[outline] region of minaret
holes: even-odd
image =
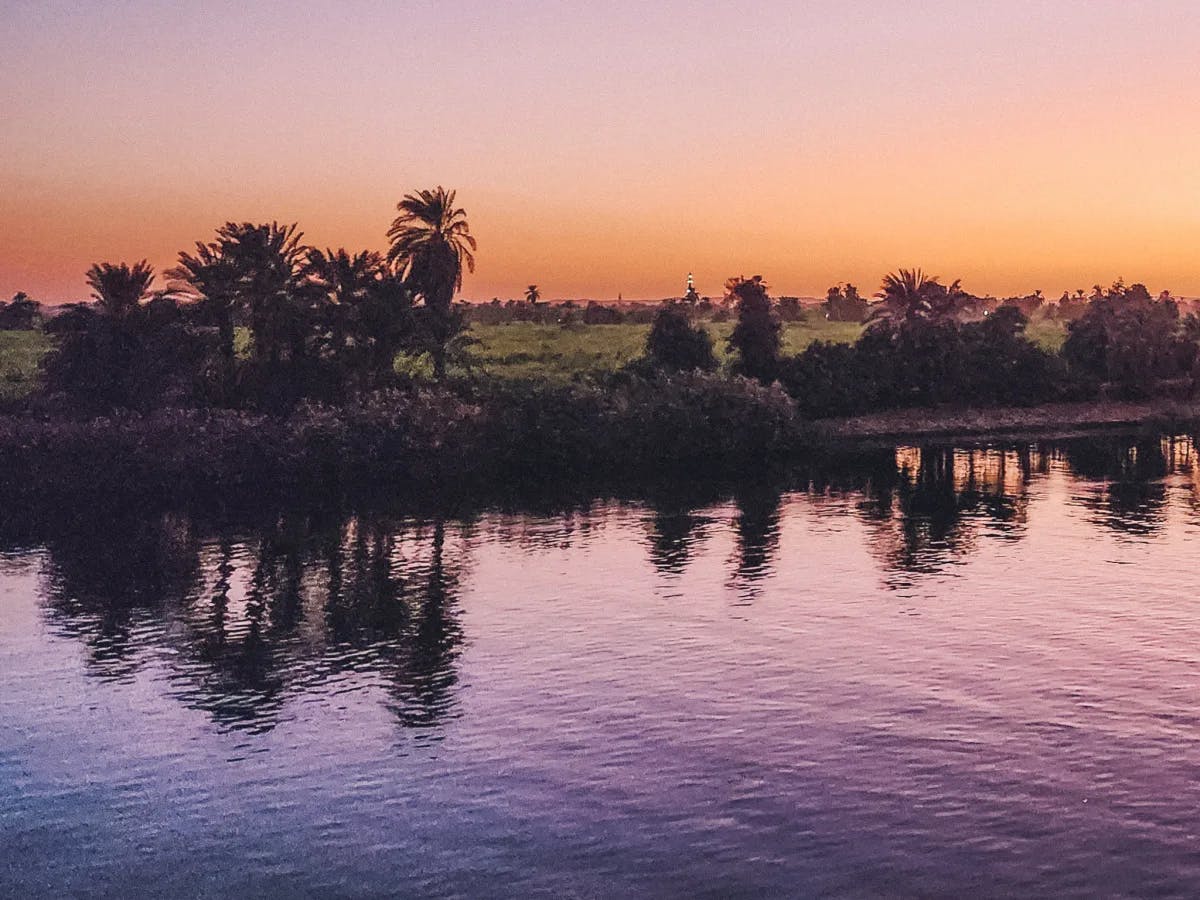
[[[693,274],[689,271],[687,278],[687,283],[686,292],[683,298],[685,302],[693,305],[699,302],[700,298],[695,288],[694,283]]]

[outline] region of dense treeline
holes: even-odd
[[[766,383],[779,380],[807,418],[849,415],[879,409],[950,404],[984,406],[1013,405],[1108,396],[1136,399],[1162,393],[1189,394],[1194,390],[1200,353],[1200,317],[1180,314],[1178,303],[1165,294],[1154,299],[1143,285],[1117,282],[1106,290],[1097,288],[1068,327],[1068,335],[1060,353],[1051,353],[1027,339],[1028,303],[1002,302],[984,308],[956,282],[946,286],[918,271],[905,270],[886,276],[861,337],[853,344],[816,342],[795,357],[780,355],[779,314],[768,301],[762,278],[730,280],[729,294],[737,298],[738,322],[730,338],[735,370]],[[695,344],[702,327],[691,321],[689,328],[673,327],[674,344],[664,349],[652,340],[647,353],[663,369],[679,369],[678,348]],[[844,305],[858,298],[852,285],[848,290],[831,289],[828,302]],[[659,312],[662,321],[689,320],[678,303]]]
[[[1181,314],[1177,301],[1122,282],[1047,304],[1039,294],[1005,300],[977,296],[915,270],[888,275],[871,303],[852,285],[837,285],[818,308],[805,310],[795,298],[772,299],[762,276],[731,278],[717,303],[696,293],[639,313],[651,319],[645,355],[622,371],[565,385],[496,381],[450,364],[469,355],[468,323],[488,313],[530,317],[565,306],[545,303],[532,283],[521,301],[467,308],[453,301],[477,246],[453,192],[439,188],[408,195],[399,203],[386,254],[307,247],[295,225],[228,223],[180,257],[158,291],[149,265],[98,263],[86,273],[95,303],[73,305],[44,323],[57,345],[44,361],[44,389],[27,407],[36,415],[5,420],[0,431],[0,466],[6,491],[99,475],[175,492],[195,485],[346,484],[349,474],[401,484],[458,483],[701,466],[707,471],[788,455],[807,442],[810,420],[898,407],[1027,404],[1056,400],[1191,394],[1200,363],[1200,318]],[[866,323],[854,344],[814,343],[795,356],[782,353],[781,324],[809,315]],[[1030,316],[1072,316],[1061,352],[1045,351],[1024,334]],[[0,309],[0,320],[31,329],[43,320],[37,305],[20,296]],[[722,372],[707,325],[719,312],[736,320],[727,340],[731,363]],[[622,307],[569,307],[580,324],[614,322]],[[424,360],[433,378],[413,376],[404,358]]]
[[[179,254],[179,264],[166,273],[167,289],[153,293],[154,271],[145,263],[97,264],[86,273],[95,303],[73,305],[46,325],[59,341],[44,363],[47,392],[67,407],[87,412],[184,406],[285,409],[302,400],[339,401],[362,392],[394,385],[397,353],[428,356],[435,376],[443,377],[448,361],[462,346],[465,320],[453,302],[464,268],[472,268],[475,242],[453,192],[439,188],[406,196],[388,233],[390,248],[385,256],[371,251],[324,250],[304,245],[296,225],[225,223],[211,240]],[[239,330],[248,336],[247,346],[238,348]]]

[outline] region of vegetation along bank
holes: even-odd
[[[969,433],[1192,420],[1200,354],[1200,317],[1177,299],[1120,281],[1048,303],[1039,294],[1009,298],[979,297],[913,269],[889,274],[871,301],[850,284],[833,288],[819,305],[772,296],[762,276],[730,278],[720,299],[688,294],[654,306],[542,301],[534,284],[521,300],[474,305],[454,301],[477,247],[453,192],[439,188],[407,195],[399,204],[386,253],[309,247],[296,225],[228,223],[180,257],[159,289],[148,263],[98,263],[86,273],[93,299],[50,313],[20,294],[0,309],[0,486],[8,497],[48,498],[111,486],[157,493],[196,493],[219,488],[284,491],[309,483],[348,492],[356,483],[428,490],[674,470],[706,474],[753,471],[834,441],[884,435]]]

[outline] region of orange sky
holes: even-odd
[[[21,290],[49,302],[86,296],[83,272],[93,262],[149,258],[160,269],[226,219],[297,221],[316,245],[380,248],[400,194],[439,183],[457,188],[480,244],[478,270],[464,285],[468,298],[511,297],[535,281],[546,297],[655,298],[680,292],[687,271],[710,294],[731,274],[764,274],[777,293],[818,295],[840,280],[873,289],[886,270],[917,265],[980,293],[1059,292],[1121,277],[1185,295],[1200,295],[1200,59],[1200,8],[1181,2],[926,2],[918,13],[883,2],[631,3],[350,2],[342,5],[198,3],[181,10],[143,0],[91,4],[17,1],[0,26],[0,80],[0,298]]]

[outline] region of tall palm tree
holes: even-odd
[[[530,284],[525,291],[525,300],[532,304],[536,304],[541,298],[540,292],[536,284]]]
[[[240,301],[246,310],[253,340],[253,353],[258,358],[278,362],[286,350],[294,357],[301,354],[304,331],[302,300],[299,290],[299,270],[307,250],[300,242],[303,236],[296,224],[286,225],[273,222],[267,224],[243,223],[226,227],[219,232],[223,253],[232,262]]]
[[[465,211],[454,206],[456,193],[440,187],[406,195],[397,205],[398,215],[386,234],[390,242],[387,258],[429,309],[428,320],[435,374],[439,379],[444,374],[447,346],[461,326],[452,312],[453,294],[461,288],[464,263],[468,271],[474,272],[476,241],[471,235]]]
[[[92,289],[101,311],[106,315],[117,320],[125,319],[136,310],[147,295],[154,276],[152,268],[145,259],[131,266],[123,262],[119,264],[101,263],[93,265],[86,273],[87,283]]]

